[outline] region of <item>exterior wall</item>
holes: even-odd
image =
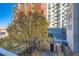
[[[74,3],[73,6],[73,15],[74,19],[73,17],[74,30],[74,39],[73,37],[74,41],[74,51],[75,53],[79,53],[79,3]]]
[[[60,23],[61,21],[60,26],[61,28],[63,28],[61,27],[66,28],[67,22],[67,16],[66,16],[68,8],[69,8],[69,3],[61,3],[61,7],[60,10],[61,8],[60,15],[61,13],[60,20],[61,18]],[[63,27],[62,25],[63,23]]]
[[[44,15],[47,19],[47,4],[46,3],[42,3],[41,5],[41,9],[44,11]]]
[[[71,3],[69,10],[68,8],[67,17],[67,37],[68,45],[73,52],[74,50],[74,38],[73,40],[74,36],[73,37],[74,32],[73,34],[74,29],[73,24],[73,20],[72,16],[73,16],[72,12],[73,12],[72,8],[72,4]]]
[[[59,28],[60,26],[60,3],[48,3],[48,20],[49,26],[47,27],[52,28]]]
[[[47,6],[47,16],[48,24],[48,28],[51,28],[52,26],[52,21],[51,16],[52,18],[51,13],[51,3],[48,3]]]
[[[47,16],[47,4],[45,3],[20,3],[19,2],[18,7],[19,10],[23,8],[22,7],[26,8],[24,9],[27,14],[28,12],[33,10],[34,9],[38,10],[39,12],[43,12],[43,14],[46,18]]]
[[[66,23],[67,17],[66,16],[68,7],[69,8],[68,4],[70,3],[48,3],[48,18],[47,16],[49,25],[48,27],[51,28],[62,28],[62,19],[63,21],[63,27],[66,28]]]
[[[68,16],[67,23],[67,38],[68,44],[72,51],[76,53],[79,53],[79,4],[78,3],[74,3],[72,4],[71,5],[71,6],[69,10],[68,11],[67,18]]]

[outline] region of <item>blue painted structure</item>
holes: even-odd
[[[13,53],[2,48],[0,48],[0,56],[17,56],[17,55]]]
[[[49,36],[53,37],[53,38],[56,38],[57,42],[60,42],[60,43],[62,42],[62,39],[63,39],[63,42],[65,45],[67,45],[67,40],[66,40],[66,29],[64,29],[64,28],[62,29],[62,28],[48,28],[48,34],[49,34]],[[62,36],[63,35],[63,36]],[[63,38],[62,38],[63,37]]]

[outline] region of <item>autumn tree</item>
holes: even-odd
[[[20,11],[19,10],[19,15],[17,12],[16,15],[13,17],[15,17],[13,21],[10,25],[7,30],[8,30],[9,34],[9,37],[16,41],[21,42],[27,43],[26,44],[26,49],[29,50],[30,50],[29,53],[32,53],[32,51],[37,50],[45,50],[49,48],[49,44],[48,33],[48,25],[47,20],[43,15],[43,11],[41,12],[39,12],[39,10],[34,9],[30,11],[26,14],[25,13],[23,9]]]

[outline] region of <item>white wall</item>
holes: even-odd
[[[74,38],[73,34],[74,36],[73,30],[74,32],[73,21],[73,9],[72,8],[74,7],[72,7],[68,10],[67,17],[67,37],[68,45],[73,52],[74,50],[74,39],[72,38]],[[72,15],[72,19],[71,17]]]

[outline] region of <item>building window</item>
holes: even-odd
[[[51,15],[48,15],[48,17],[51,17]]]
[[[54,8],[54,6],[51,7]]]
[[[52,10],[52,12],[55,12],[55,10]]]
[[[48,7],[48,10],[52,9],[50,8],[52,7]]]

